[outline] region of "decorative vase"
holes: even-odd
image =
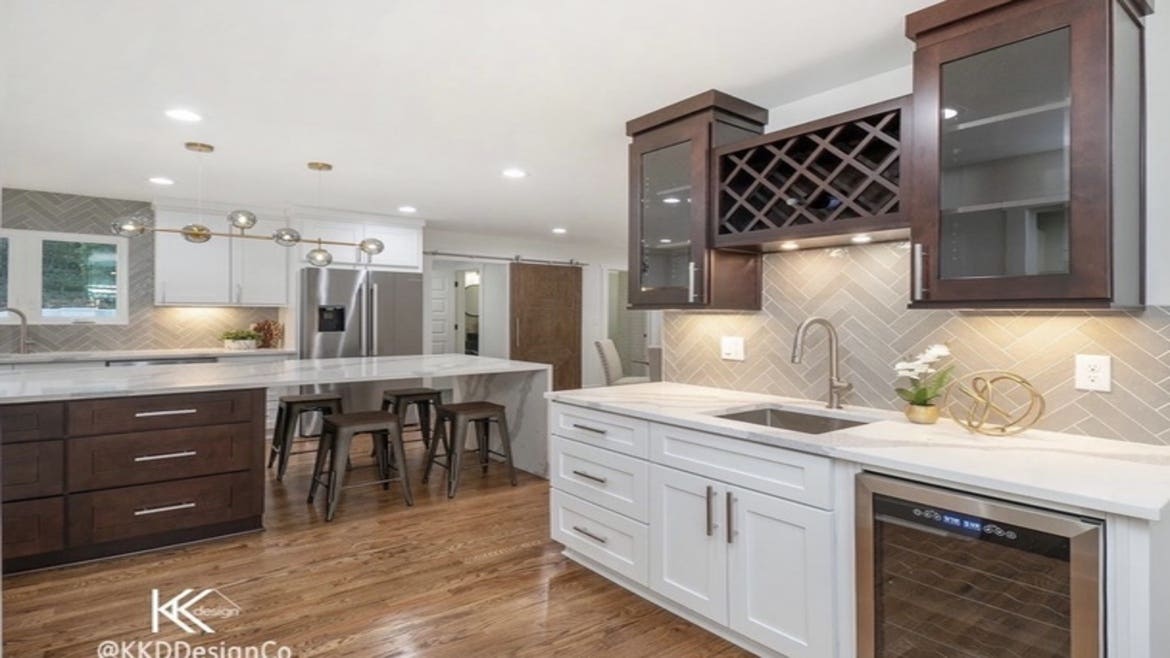
[[[253,350],[257,349],[257,340],[224,340],[223,345],[226,350],[238,351]]]
[[[904,412],[908,420],[913,423],[920,424],[935,424],[939,419],[940,412],[938,407],[934,405],[917,405],[911,404],[906,406]]]

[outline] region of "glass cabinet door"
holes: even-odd
[[[1067,27],[942,64],[940,84],[940,217],[937,260],[938,278],[1007,277],[1068,274],[1070,265],[1070,31]]]
[[[640,154],[639,231],[640,271],[639,282],[641,292],[677,301],[690,301],[694,291],[692,248],[693,213],[691,169],[692,141],[685,141]]]

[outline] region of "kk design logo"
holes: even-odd
[[[170,599],[164,602],[158,589],[152,589],[151,596],[152,616],[151,627],[152,633],[158,633],[160,629],[160,620],[164,618],[188,633],[193,634],[201,632],[212,634],[216,633],[204,620],[209,619],[221,619],[239,616],[241,608],[233,601],[217,589],[206,589],[199,591],[192,589],[186,589]]]

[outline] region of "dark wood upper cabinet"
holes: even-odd
[[[913,244],[912,307],[1082,307],[1137,306],[1143,304],[1143,137],[1143,16],[1152,9],[1144,3],[1127,0],[949,0],[907,16],[907,35],[915,41],[912,152],[907,174],[912,186],[909,205]]]
[[[902,124],[908,120],[910,97],[906,96],[724,146],[715,150],[715,243],[717,247],[752,247],[770,250],[828,246],[849,243],[852,238],[875,240],[907,239],[909,222],[903,210],[901,164],[903,149]]]
[[[767,117],[767,110],[717,91],[712,90],[627,122],[627,134],[633,139],[629,149],[630,182],[629,299],[631,308],[657,308],[745,310],[759,310],[761,303],[760,255],[746,251],[715,251],[711,219],[713,148],[762,133]]]

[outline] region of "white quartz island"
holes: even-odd
[[[455,400],[487,400],[506,405],[512,435],[515,467],[544,477],[547,469],[546,440],[546,412],[543,395],[551,389],[551,366],[544,364],[456,354],[431,355],[292,360],[251,363],[245,360],[211,364],[162,365],[148,368],[113,368],[94,370],[2,373],[0,377],[0,405],[25,403],[215,391],[324,385],[337,385],[422,380],[450,386]]]

